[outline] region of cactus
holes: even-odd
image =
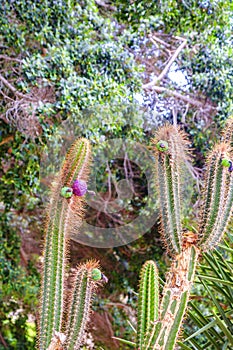
[[[228,167],[225,166],[226,162],[223,162],[230,157],[230,148],[228,144],[224,143],[220,143],[214,147],[208,158],[208,165],[206,171],[206,176],[203,197],[203,204],[201,212],[201,217],[198,230],[199,234],[198,241],[198,245],[205,251],[214,247],[221,238],[229,221],[232,212],[233,192],[233,177],[230,170],[231,165],[231,161],[227,160],[230,163]]]
[[[181,183],[180,179],[183,163],[189,158],[187,150],[188,144],[186,140],[185,135],[174,126],[170,125],[166,125],[165,127],[160,128],[152,142],[155,146],[155,157],[156,161],[155,166],[157,191],[160,200],[161,218],[161,226],[163,238],[163,241],[170,254],[177,254],[181,252],[182,240],[181,229]]]
[[[99,269],[99,265],[94,261],[90,261],[85,264],[83,264],[78,267],[73,279],[73,289],[71,292],[70,302],[68,314],[68,319],[66,322],[66,330],[65,332],[66,340],[64,345],[66,350],[79,349],[81,344],[85,328],[89,318],[92,296],[98,284],[98,281],[101,281],[102,277],[101,273]]]
[[[138,303],[138,318],[137,341],[137,347],[140,349],[144,341],[144,338],[150,327],[151,322],[155,322],[158,318],[159,296],[159,291],[158,272],[156,264],[152,261],[147,261],[143,266],[141,270],[140,277],[140,285]]]
[[[204,188],[202,195],[202,206],[200,212],[197,232],[186,232],[182,227],[181,207],[182,165],[189,157],[187,150],[188,143],[183,133],[174,126],[167,125],[159,129],[155,137],[152,141],[155,146],[155,169],[157,190],[161,208],[161,222],[162,238],[168,253],[173,260],[163,289],[161,302],[159,306],[159,315],[145,325],[146,316],[140,314],[152,305],[149,295],[157,301],[158,297],[155,286],[151,288],[151,284],[147,284],[148,294],[145,290],[145,277],[140,279],[139,307],[137,339],[141,339],[137,345],[139,350],[174,350],[187,306],[198,259],[201,252],[214,248],[220,240],[225,231],[233,210],[233,168],[231,159],[232,155],[231,143],[232,139],[232,118],[227,124],[223,136],[223,141],[215,146],[208,156]],[[147,295],[147,299],[140,296],[143,289],[143,295]]]
[[[78,349],[78,347],[72,347],[69,343],[71,340],[69,329],[66,330],[67,335],[62,333],[62,321],[64,317],[65,287],[65,276],[70,233],[73,231],[77,231],[82,221],[83,213],[83,201],[82,197],[85,193],[86,183],[88,176],[88,168],[90,160],[90,146],[88,140],[81,139],[76,141],[68,152],[60,172],[52,187],[51,199],[47,211],[48,213],[45,228],[45,237],[43,257],[43,266],[41,292],[39,332],[39,339],[38,341],[40,350],[63,348],[62,344],[66,341],[66,345],[71,349]],[[76,279],[76,286],[78,283],[78,279],[82,277],[79,272],[88,269],[87,287],[89,291],[88,299],[84,294],[79,295],[79,301],[73,301],[73,308],[76,303],[85,303],[86,307],[79,310],[79,318],[84,317],[85,321],[82,326],[84,330],[90,308],[91,297],[89,296],[93,293],[95,284],[94,279],[90,281],[89,272],[92,266],[97,267],[96,263],[89,263],[78,268]],[[82,186],[81,190],[77,188],[80,182]],[[78,295],[76,289],[72,292]],[[81,334],[78,341],[81,342]]]

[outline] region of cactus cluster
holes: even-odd
[[[203,191],[201,195],[201,205],[197,227],[193,232],[185,230],[182,224],[182,177],[185,162],[190,161],[190,146],[184,133],[177,126],[165,125],[158,130],[153,140],[155,159],[155,178],[158,197],[160,201],[161,230],[163,243],[172,261],[163,289],[161,301],[159,297],[159,279],[156,264],[152,261],[148,261],[143,265],[140,276],[138,304],[138,315],[136,344],[130,341],[123,341],[139,350],[174,350],[187,306],[198,259],[200,253],[212,249],[217,245],[225,231],[230,219],[233,208],[233,158],[232,143],[233,119],[227,122],[222,139],[209,153],[206,163]],[[88,140],[82,139],[75,142],[68,153],[61,170],[52,188],[52,194],[48,209],[45,233],[41,295],[39,338],[39,350],[75,350],[80,349],[84,332],[89,316],[92,296],[101,281],[107,282],[107,278],[102,273],[96,260],[78,266],[73,277],[72,290],[66,296],[65,276],[70,233],[79,229],[83,216],[83,196],[87,191],[88,166],[90,161],[90,148]],[[65,310],[65,300],[69,300],[67,310]]]
[[[77,267],[73,277],[73,288],[70,295],[66,296],[65,279],[67,264],[67,257],[69,249],[69,238],[71,232],[77,231],[82,221],[84,210],[84,204],[82,196],[86,193],[87,188],[86,184],[88,177],[88,169],[90,161],[90,147],[89,142],[85,139],[80,139],[75,142],[66,156],[64,163],[51,189],[51,198],[47,210],[47,218],[45,228],[45,238],[43,256],[43,264],[40,307],[40,316],[38,346],[39,350],[51,350],[58,349],[75,350],[80,349],[84,332],[89,316],[92,296],[102,278],[98,263],[94,261],[90,261]],[[65,305],[68,299],[68,313]]]
[[[157,279],[156,285],[151,276],[147,278],[145,266],[149,266],[152,262],[147,262],[143,267],[141,272],[138,310],[138,323],[136,348],[142,350],[174,350],[185,313],[198,259],[200,253],[214,248],[218,244],[228,225],[233,209],[233,185],[232,162],[233,154],[232,147],[233,123],[232,118],[227,124],[220,143],[216,145],[209,153],[206,163],[204,183],[197,231],[186,231],[182,226],[182,173],[184,163],[190,158],[188,148],[189,144],[183,132],[174,126],[168,125],[161,127],[153,140],[155,155],[155,178],[160,205],[162,239],[167,252],[173,260],[163,288],[161,303],[157,304],[159,298],[158,285],[158,273],[154,271],[154,279]],[[152,315],[147,311],[153,304],[151,298],[154,298],[158,312]],[[148,284],[147,288],[148,292],[143,292],[146,280]]]

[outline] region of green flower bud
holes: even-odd
[[[222,166],[227,167],[229,168],[231,164],[229,160],[225,158],[221,160],[223,161],[221,162]]]
[[[166,152],[169,148],[168,143],[165,141],[161,140],[156,144],[156,148],[161,152]]]
[[[62,188],[60,193],[62,197],[67,198],[71,198],[73,194],[73,189],[69,187],[64,187]]]
[[[92,279],[96,281],[98,281],[102,279],[102,275],[101,271],[97,268],[94,268],[91,273]]]

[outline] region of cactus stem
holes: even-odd
[[[227,169],[223,163],[224,160],[229,158],[228,155],[230,150],[229,145],[225,143],[222,143],[215,146],[213,150],[210,153],[208,160],[208,164],[206,172],[207,174],[205,181],[205,191],[203,195],[204,201],[201,211],[201,218],[199,226],[199,238],[197,244],[204,250],[213,249],[221,238],[230,219],[233,207],[233,175],[230,168],[231,164]]]
[[[148,333],[144,347],[141,348],[144,350],[173,350],[179,333],[187,305],[190,292],[195,272],[197,260],[200,251],[192,244],[186,243],[186,246],[173,262],[168,277],[168,279],[164,287],[162,300],[159,311],[159,320],[152,325]]]
[[[73,280],[73,288],[71,292],[70,298],[70,302],[68,314],[68,319],[66,323],[66,327],[65,336],[66,334],[65,349],[68,350],[79,350],[82,343],[84,331],[86,327],[89,318],[90,310],[93,294],[96,291],[97,287],[100,283],[102,274],[99,269],[99,264],[94,261],[90,261],[85,264],[80,265],[77,269],[74,275]]]
[[[157,191],[160,200],[161,216],[162,236],[165,247],[170,254],[180,254],[182,242],[181,230],[181,180],[182,168],[185,162],[189,157],[187,150],[188,141],[187,142],[184,134],[174,126],[170,125],[166,125],[158,130],[155,137],[152,141],[155,146],[155,155],[156,161],[155,166]],[[161,144],[166,147],[161,148]],[[161,150],[166,150],[165,152]]]
[[[158,271],[155,262],[151,261],[147,261],[142,267],[140,275],[138,309],[138,316],[137,339],[137,346],[141,349],[146,334],[152,322],[155,322],[158,318],[159,296],[159,292]]]
[[[70,230],[76,230],[80,226],[83,213],[83,200],[77,196],[73,196],[70,198],[61,195],[62,189],[71,187],[71,185],[79,175],[85,180],[87,180],[90,151],[89,141],[82,139],[75,142],[68,153],[60,172],[53,186],[51,199],[48,210],[47,220],[45,228],[45,234],[43,270],[41,293],[40,319],[39,340],[39,349],[43,350],[47,349],[52,339],[54,332],[61,332],[62,321],[64,305],[64,289],[65,271]]]

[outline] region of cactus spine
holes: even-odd
[[[60,194],[63,187],[71,187],[73,182],[79,177],[86,181],[88,174],[88,167],[90,159],[90,146],[88,140],[82,139],[74,143],[67,155],[61,170],[52,188],[51,200],[48,209],[47,221],[45,228],[44,258],[43,265],[41,293],[40,318],[39,339],[39,350],[46,350],[50,345],[55,333],[61,333],[64,304],[64,292],[66,259],[68,249],[69,235],[72,230],[76,230],[80,226],[83,213],[83,199],[74,195],[69,198],[66,198]]]
[[[159,297],[159,292],[158,271],[155,262],[151,261],[147,261],[143,266],[141,270],[140,277],[140,284],[138,304],[138,318],[137,341],[137,347],[141,348],[144,341],[144,338],[150,327],[152,322],[154,322],[158,319]]]
[[[139,323],[138,332],[143,334],[145,340],[139,343],[139,350],[174,350],[187,305],[194,276],[198,257],[201,251],[214,248],[224,233],[231,216],[233,208],[233,184],[232,139],[232,119],[226,123],[226,128],[223,134],[223,142],[216,145],[210,153],[208,158],[200,217],[198,229],[198,233],[190,232],[185,232],[182,228],[180,189],[181,188],[182,164],[187,158],[187,142],[183,134],[173,126],[167,125],[159,129],[153,142],[155,146],[156,170],[156,180],[158,195],[160,200],[162,237],[168,253],[172,257],[173,261],[164,286],[162,300],[159,306],[159,317],[147,327],[146,337],[140,327],[142,323],[139,313]],[[140,304],[150,302],[145,298],[139,298],[139,310],[146,310],[146,307]],[[144,286],[141,278],[140,289]],[[138,339],[142,339],[138,333]]]

